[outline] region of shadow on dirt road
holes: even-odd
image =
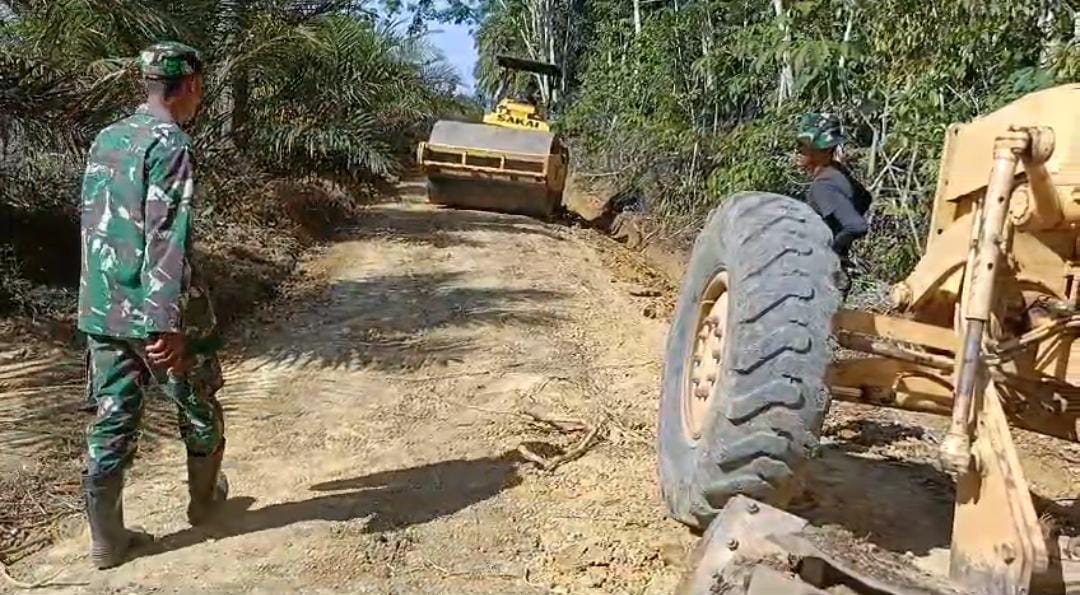
[[[455,246],[470,247],[483,247],[488,243],[467,236],[475,232],[480,232],[537,236],[561,242],[566,240],[564,234],[532,218],[490,212],[446,209],[433,209],[411,210],[396,208],[372,207],[363,214],[356,227],[351,228],[342,233],[342,239],[369,239],[386,237],[415,246],[423,246],[441,249]]]
[[[325,368],[368,369],[390,371],[411,370],[430,363],[441,364],[462,360],[475,346],[470,340],[438,331],[486,325],[516,324],[544,328],[556,325],[560,316],[548,303],[563,296],[558,292],[538,289],[471,286],[463,273],[435,272],[431,273],[380,276],[361,280],[337,280],[330,288],[320,288],[315,295],[299,297],[296,302],[304,304],[304,311],[289,315],[265,331],[267,339],[250,342],[244,351],[244,357],[261,359],[266,364]]]
[[[935,549],[949,547],[953,512],[954,491],[951,479],[935,467],[930,459],[936,452],[929,433],[919,426],[880,419],[840,419],[825,430],[832,441],[822,445],[817,457],[810,460],[805,481],[805,493],[792,505],[793,511],[818,526],[836,526],[887,550],[924,555]]]
[[[810,461],[805,492],[792,509],[815,525],[842,527],[857,537],[894,552],[911,552],[919,557],[950,546],[955,496],[953,479],[936,467],[937,440],[927,428],[908,423],[875,419],[851,419],[830,427],[828,433],[841,440],[823,446],[818,457]],[[1041,522],[1067,535],[1080,535],[1080,507],[1076,500],[1055,498],[1053,493],[1032,484],[1031,495]]]
[[[838,526],[887,550],[925,555],[932,550],[949,546],[952,525],[953,489],[948,477],[928,464],[866,457],[849,450],[843,444],[822,448],[818,458],[811,462],[808,482],[811,493],[793,507],[793,511],[818,526]],[[898,531],[898,526],[911,529]]]
[[[466,460],[461,459],[316,484],[308,489],[314,492],[341,492],[298,501],[275,504],[252,510],[255,499],[246,495],[230,498],[211,524],[202,528],[190,528],[158,538],[156,542],[136,553],[135,557],[148,557],[193,546],[212,539],[217,540],[313,521],[343,522],[367,518],[364,533],[376,533],[401,529],[451,515],[474,504],[487,500],[523,482],[516,468],[523,461],[515,450],[498,456]]]

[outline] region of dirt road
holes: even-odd
[[[228,414],[226,469],[232,495],[215,528],[190,530],[183,519],[186,499],[182,446],[171,440],[136,462],[126,493],[127,520],[157,535],[160,543],[129,563],[110,572],[92,572],[84,555],[87,537],[78,518],[72,519],[60,543],[16,567],[21,576],[47,576],[58,570],[72,592],[231,592],[338,591],[362,593],[668,593],[692,536],[662,516],[657,493],[652,441],[664,323],[642,316],[649,299],[630,296],[632,286],[607,274],[595,236],[527,219],[401,204],[375,208],[356,230],[304,265],[309,278],[322,279],[322,290],[295,288],[290,304],[273,311],[269,326],[247,332],[247,348],[232,355],[221,397]],[[571,449],[601,422],[596,441],[582,457],[549,473],[522,459],[518,445],[546,459]],[[551,427],[530,418],[525,412],[572,421]],[[167,428],[168,411],[156,406],[150,425]]]
[[[436,210],[424,204],[376,206],[345,238],[308,259],[286,298],[238,333],[229,355],[222,401],[228,414],[227,470],[232,496],[214,527],[190,530],[184,519],[186,493],[182,446],[171,435],[171,414],[158,402],[149,411],[147,448],[128,478],[127,520],[157,535],[159,542],[122,567],[103,573],[88,569],[85,522],[77,514],[64,520],[56,544],[17,563],[11,571],[26,582],[55,575],[56,592],[115,593],[183,592],[520,593],[670,594],[695,537],[662,515],[655,476],[654,441],[660,357],[666,330],[663,316],[673,289],[614,242],[591,232],[504,215]],[[952,482],[932,465],[945,420],[834,404],[821,450],[794,510],[820,525],[840,526],[854,535],[856,547],[871,543],[908,556],[926,569],[945,569],[952,504]],[[1040,508],[1066,524],[1076,490],[1077,447],[1019,432],[1016,437]],[[522,457],[520,446],[547,461],[572,452],[582,456],[549,472]],[[0,380],[36,363],[0,366]],[[19,412],[27,404],[7,398],[0,414]],[[47,427],[60,413],[45,409],[36,418]],[[21,464],[7,453],[0,457],[0,470]],[[30,505],[50,494],[31,486]],[[75,463],[57,477],[76,477]],[[76,446],[81,437],[74,431],[64,439]]]

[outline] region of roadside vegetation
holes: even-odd
[[[201,114],[191,129],[199,158],[198,243],[226,318],[268,294],[290,269],[300,249],[349,215],[381,184],[400,172],[431,121],[443,115],[470,111],[470,103],[456,97],[458,77],[424,39],[350,1],[200,0],[167,3],[150,0],[22,0],[0,2],[0,314],[55,320],[71,317],[78,278],[77,204],[85,153],[98,129],[126,115],[139,104],[141,90],[133,59],[151,41],[174,38],[199,48],[208,62],[208,91]]]
[[[496,89],[493,55],[506,51],[556,63],[566,74],[559,83],[541,89],[556,109],[558,128],[572,139],[576,172],[622,198],[622,204],[652,216],[683,241],[692,238],[709,210],[733,192],[745,189],[800,194],[802,181],[792,166],[792,130],[800,112],[829,110],[840,115],[850,137],[847,157],[876,194],[871,239],[861,243],[859,258],[868,280],[889,281],[905,275],[922,250],[942,139],[949,123],[971,119],[1030,91],[1080,79],[1080,5],[1074,0],[1007,1],[907,0],[620,0],[456,0],[421,4],[428,19],[474,22],[481,56],[477,72],[482,92]]]

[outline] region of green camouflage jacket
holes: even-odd
[[[82,258],[78,322],[79,329],[87,334],[140,339],[164,332],[183,332],[196,341],[212,336],[215,323],[206,288],[194,277],[191,260],[195,163],[190,138],[174,123],[154,115],[143,105],[134,114],[100,131],[91,148],[82,188],[81,209]]]

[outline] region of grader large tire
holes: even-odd
[[[806,204],[784,196],[764,193],[742,193],[732,196],[712,214],[697,239],[683,282],[666,348],[659,421],[659,469],[664,499],[672,518],[703,530],[731,496],[741,494],[775,504],[785,503],[806,453],[816,446],[828,400],[822,381],[830,356],[829,339],[831,319],[839,303],[834,277],[839,263],[830,248],[831,232]]]

